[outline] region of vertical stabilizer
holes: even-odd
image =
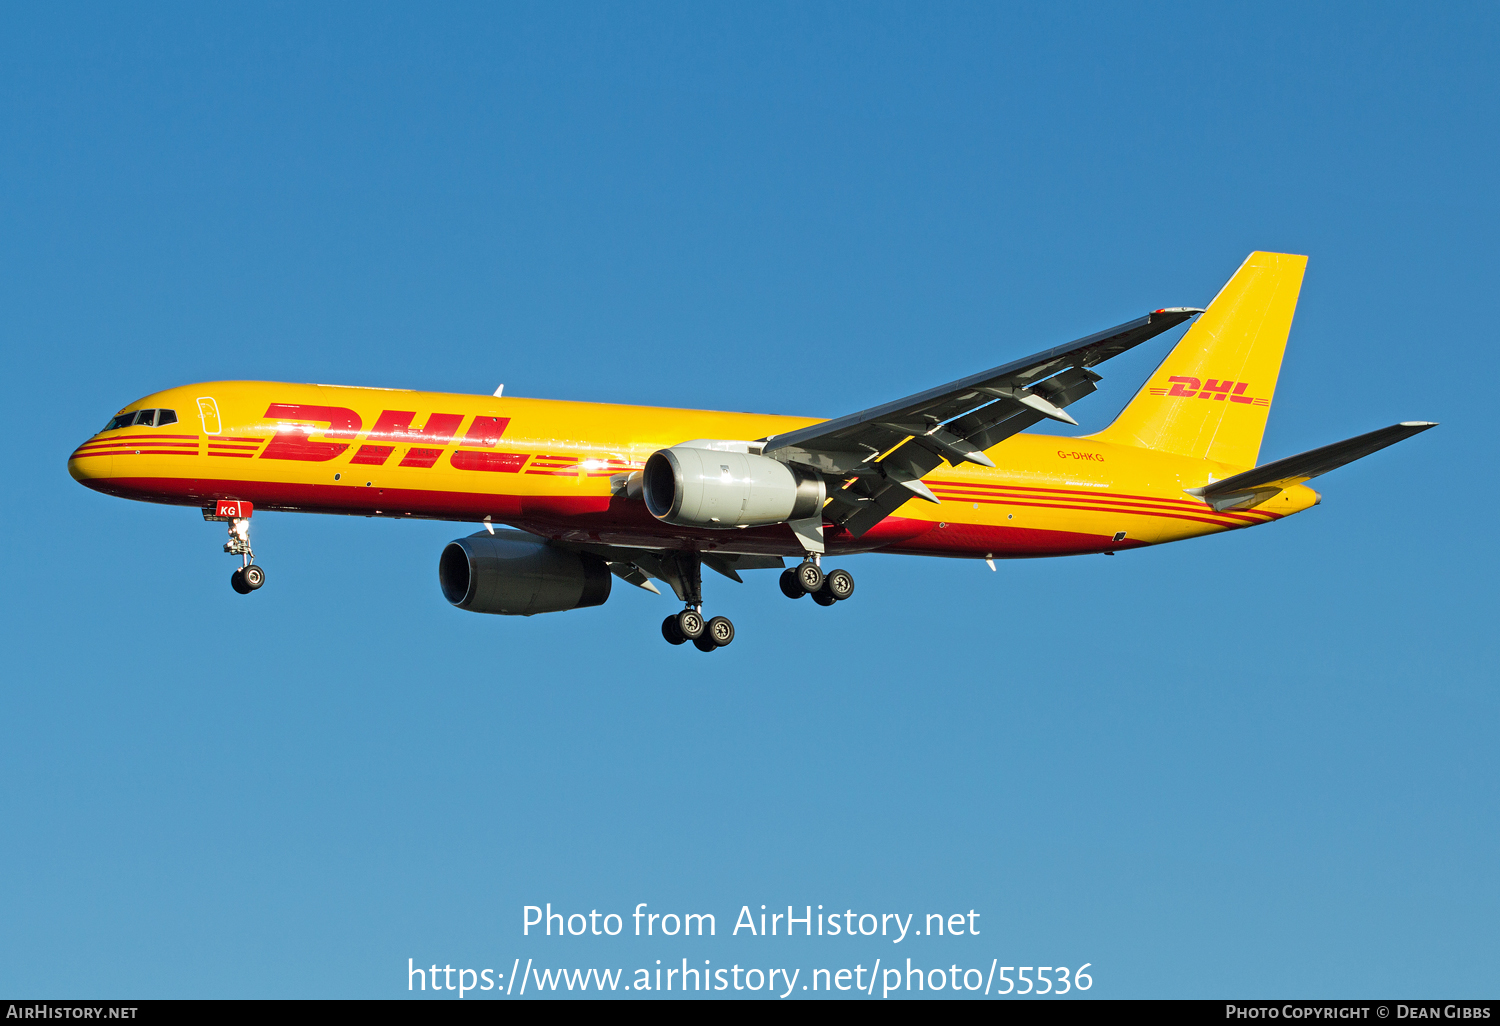
[[[1305,256],[1254,251],[1110,427],[1093,436],[1102,441],[1148,448],[1245,467],[1255,466],[1307,260]]]

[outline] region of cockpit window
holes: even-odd
[[[178,422],[178,417],[174,410],[164,409],[158,410],[148,409],[121,414],[111,419],[103,430],[112,430],[132,426],[142,426],[146,427],[170,425]]]

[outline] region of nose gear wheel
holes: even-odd
[[[258,589],[263,586],[265,579],[264,571],[257,565],[253,564],[248,565],[234,571],[231,576],[231,586],[238,594],[247,594]]]

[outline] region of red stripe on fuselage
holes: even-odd
[[[1198,509],[1203,505],[1197,501],[1179,498],[1114,492],[1106,489],[1078,488],[1053,488],[1008,484],[975,483],[955,481],[926,481],[930,487],[946,487],[999,492],[1017,492],[1060,495],[1065,497],[1094,496],[1106,496],[1112,500],[1141,500]]]
[[[1104,506],[1090,506],[1041,502],[1027,502],[1008,500],[1006,504],[1018,506],[1038,508],[1067,509],[1079,511],[1113,513],[1119,514],[1194,521],[1221,527],[1243,527],[1261,521],[1251,521],[1211,519],[1207,516],[1194,516],[1181,513],[1140,509],[1123,509]]]
[[[1226,526],[1242,526],[1261,523],[1278,518],[1280,514],[1262,513],[1252,516],[1244,512],[1215,512],[1205,506],[1197,506],[1192,512],[1172,507],[1153,507],[1138,503],[1120,503],[1103,501],[1090,505],[1076,505],[1058,500],[1043,501],[1039,496],[1035,501],[1024,501],[1016,497],[986,498],[934,492],[941,498],[959,501],[999,505],[1082,510],[1194,520]],[[1202,517],[1218,517],[1224,519],[1206,520]]]
[[[200,443],[193,441],[175,441],[147,438],[130,441],[87,442],[79,446],[80,450],[130,449],[145,445],[149,445],[178,448],[197,448]]]
[[[158,433],[153,432],[149,434],[119,435],[97,439],[101,441],[117,441],[131,439],[156,439],[160,440],[179,439],[199,439],[198,435]]]
[[[524,496],[382,488],[335,484],[293,484],[224,479],[151,478],[122,476],[84,481],[91,488],[121,497],[194,507],[228,496],[252,502],[262,510],[480,522],[486,517],[556,539],[588,543],[727,550],[799,557],[801,548],[786,525],[730,531],[693,530],[666,526],[652,519],[642,503],[617,496]],[[873,551],[975,557],[1013,558],[1083,554],[1126,549],[1142,543],[1129,540],[1114,543],[1111,535],[996,525],[950,524],[944,529],[929,521],[890,516],[858,539],[830,524],[826,540],[831,553]],[[1217,527],[1245,526],[1203,521]]]
[[[1023,504],[1012,500],[1019,498],[1054,501],[1050,496],[1055,494],[1074,501],[1090,500],[1101,506],[1155,508],[1186,513],[1215,515],[1249,523],[1260,523],[1279,518],[1280,514],[1258,510],[1214,511],[1201,502],[1107,492],[1057,489],[1026,488],[1019,486],[963,486],[961,491],[956,485],[940,484],[934,485],[934,494],[957,501]]]

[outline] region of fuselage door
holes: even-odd
[[[214,397],[198,397],[196,401],[204,432],[208,435],[221,435],[221,423],[219,411]]]

